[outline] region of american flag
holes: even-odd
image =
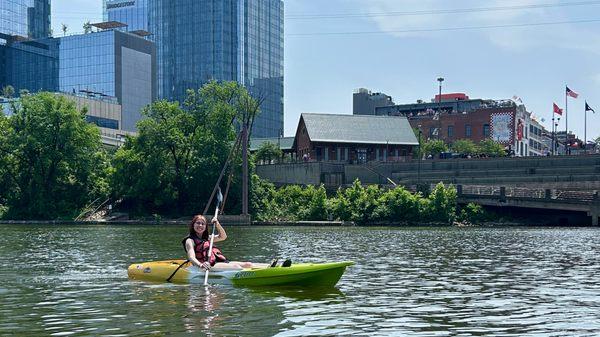
[[[566,90],[566,95],[567,95],[574,98],[578,98],[579,95],[576,92],[572,91],[567,85]]]

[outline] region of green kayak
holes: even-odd
[[[347,266],[353,265],[353,262],[334,262],[332,263],[308,263],[294,264],[289,267],[271,267],[236,269],[226,269],[212,268],[209,274],[209,283],[232,284],[236,286],[294,286],[317,287],[333,287],[339,281]],[[184,260],[169,260],[132,264],[128,269],[129,279],[157,282],[192,283],[203,283],[205,272],[199,268]]]

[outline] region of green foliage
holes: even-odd
[[[491,157],[501,157],[506,156],[506,151],[504,150],[504,146],[490,139],[486,139],[481,141],[478,145],[478,153],[481,154]]]
[[[177,103],[162,101],[155,102],[143,110],[145,118],[138,123],[138,136],[128,139],[125,146],[118,150],[114,160],[115,174],[112,183],[115,196],[124,200],[124,205],[141,213],[189,213],[201,211],[209,198],[210,194],[235,140],[235,131],[232,121],[248,118],[248,113],[257,113],[256,105],[246,90],[235,82],[218,83],[210,82],[197,91],[188,91],[184,109]],[[237,189],[238,181],[234,180],[232,190]],[[228,198],[229,205],[236,202],[235,198]],[[229,192],[233,197],[239,193]]]
[[[328,198],[324,188],[311,186],[306,187],[294,186],[288,186],[277,189],[271,184],[261,180],[254,175],[251,197],[253,214],[259,221],[270,221],[327,220],[331,218],[344,221],[352,221],[363,224],[368,223],[443,223],[448,224],[452,223],[455,217],[456,203],[456,190],[452,186],[446,187],[442,184],[438,184],[429,196],[425,198],[421,193],[414,194],[401,187],[385,191],[374,185],[363,187],[357,179],[350,187],[344,189],[340,188],[334,196]]]
[[[108,158],[101,146],[98,128],[85,122],[83,112],[77,111],[74,103],[64,97],[49,93],[21,96],[21,103],[15,107],[14,116],[0,118],[0,204],[4,204],[8,209],[3,217],[14,219],[43,219],[74,218],[87,203],[99,197],[106,197],[109,191],[107,182],[110,172]]]
[[[255,157],[254,156],[256,162],[270,163],[273,161],[279,160],[283,156],[283,152],[278,146],[278,145],[268,141],[263,143],[262,143],[256,152]]]
[[[437,155],[448,150],[447,146],[444,142],[443,140],[430,140],[422,144],[422,150],[421,152],[426,155],[430,155],[435,157]]]
[[[454,152],[456,153],[468,155],[473,155],[477,153],[478,151],[476,144],[471,140],[467,139],[461,139],[454,141],[451,147]]]
[[[316,187],[314,186],[303,187],[295,185],[287,186],[279,189],[275,189],[274,185],[261,179],[257,175],[252,175],[252,187],[250,195],[250,201],[252,213],[258,221],[301,221],[322,220],[326,217],[327,211],[326,203],[327,201],[327,196],[323,186]]]
[[[422,207],[424,207],[426,214],[426,220],[437,222],[442,222],[450,224],[454,221],[456,209],[457,192],[453,186],[445,187],[443,183],[438,183],[428,196],[427,201],[423,203]]]
[[[348,221],[365,222],[374,219],[373,214],[378,205],[378,199],[381,193],[381,191],[378,186],[374,185],[363,187],[358,179],[354,181],[351,187],[344,189],[339,189],[335,199],[331,204],[332,215],[339,220]]]
[[[15,93],[15,89],[11,85],[7,85],[2,88],[2,96],[9,99],[13,98],[13,97]]]
[[[84,34],[87,34],[92,32],[92,30],[93,26],[91,24],[89,20],[83,24]]]
[[[384,193],[379,198],[377,207],[374,212],[374,218],[379,220],[392,222],[397,221],[418,222],[421,218],[421,210],[420,199],[422,199],[422,194],[414,194],[408,191],[403,187],[397,187]]]
[[[477,224],[487,220],[489,216],[485,211],[482,206],[474,203],[469,203],[461,209],[459,219],[460,221],[467,222],[473,224]]]

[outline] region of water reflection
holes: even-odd
[[[217,287],[211,286],[204,286],[200,287],[187,287],[186,291],[188,295],[188,300],[187,305],[188,313],[183,316],[183,320],[185,331],[189,333],[200,332],[207,332],[219,330],[220,326],[224,324],[223,320],[219,316],[218,312],[221,308],[223,300],[223,295]]]

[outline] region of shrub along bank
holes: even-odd
[[[457,212],[457,198],[456,189],[452,186],[445,186],[440,183],[427,195],[420,193],[413,193],[402,187],[397,187],[393,189],[383,189],[375,185],[363,187],[357,179],[349,188],[339,188],[335,195],[328,197],[324,187],[307,186],[303,187],[295,185],[278,188],[254,175],[252,179],[251,202],[254,218],[259,221],[321,221],[330,220],[353,221],[359,224],[433,224],[452,224],[456,221],[472,223],[485,219],[486,215],[481,206],[470,204]]]

